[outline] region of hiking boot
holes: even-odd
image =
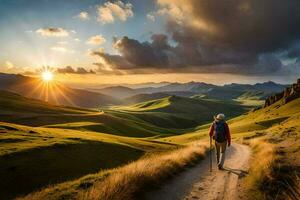
[[[223,165],[222,167],[219,163],[218,165],[218,169],[221,170],[225,169],[223,167]]]

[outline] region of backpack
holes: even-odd
[[[225,122],[221,121],[217,122],[214,122],[214,138],[217,142],[221,143],[226,141],[227,140],[226,135]]]

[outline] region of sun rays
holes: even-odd
[[[39,71],[39,77],[37,78],[32,79],[18,86],[19,87],[23,88],[29,92],[24,96],[35,98],[33,97],[38,97],[38,99],[48,102],[51,102],[58,105],[62,105],[67,104],[67,105],[76,106],[76,103],[73,102],[72,97],[77,94],[74,94],[74,91],[69,90],[66,86],[61,85],[55,76],[55,71],[48,67],[44,67],[37,71]]]

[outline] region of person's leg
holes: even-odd
[[[219,164],[220,158],[220,144],[219,143],[215,141],[216,157],[217,159],[217,164]]]
[[[227,143],[228,142],[222,142],[224,143],[220,143],[221,150],[220,161],[220,166],[223,167],[225,160],[225,154]]]

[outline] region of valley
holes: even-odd
[[[216,0],[0,0],[0,200],[300,200],[300,0],[228,0],[224,1]]]
[[[299,98],[287,103],[283,99],[265,108],[254,108],[262,105],[262,99],[265,94],[264,89],[260,91],[237,92],[236,85],[232,85],[230,90],[235,91],[231,93],[227,89],[223,90],[227,96],[222,97],[210,95],[210,91],[191,95],[177,95],[183,92],[168,91],[164,93],[136,94],[131,97],[127,97],[123,103],[86,108],[67,105],[60,105],[31,98],[9,91],[0,91],[1,120],[0,125],[0,155],[1,171],[0,176],[3,181],[1,187],[0,198],[9,199],[29,194],[25,199],[40,199],[35,195],[42,195],[46,199],[50,198],[59,199],[64,196],[72,198],[100,182],[109,174],[115,174],[112,169],[126,167],[128,163],[145,159],[145,163],[149,156],[174,151],[178,149],[185,148],[196,141],[206,141],[208,128],[213,116],[221,111],[226,113],[234,141],[251,145],[256,138],[267,143],[274,143],[292,157],[299,153],[297,144],[299,132]],[[135,99],[133,104],[129,104],[128,98]],[[222,94],[222,90],[218,86],[217,93]],[[45,188],[41,193],[31,193]],[[293,165],[298,166],[297,157]],[[50,195],[47,191],[58,191]],[[21,189],[14,187],[17,182]],[[237,102],[244,99],[247,103]],[[252,186],[249,182],[245,188]],[[248,104],[252,99],[254,104]],[[272,95],[278,90],[274,89]]]

